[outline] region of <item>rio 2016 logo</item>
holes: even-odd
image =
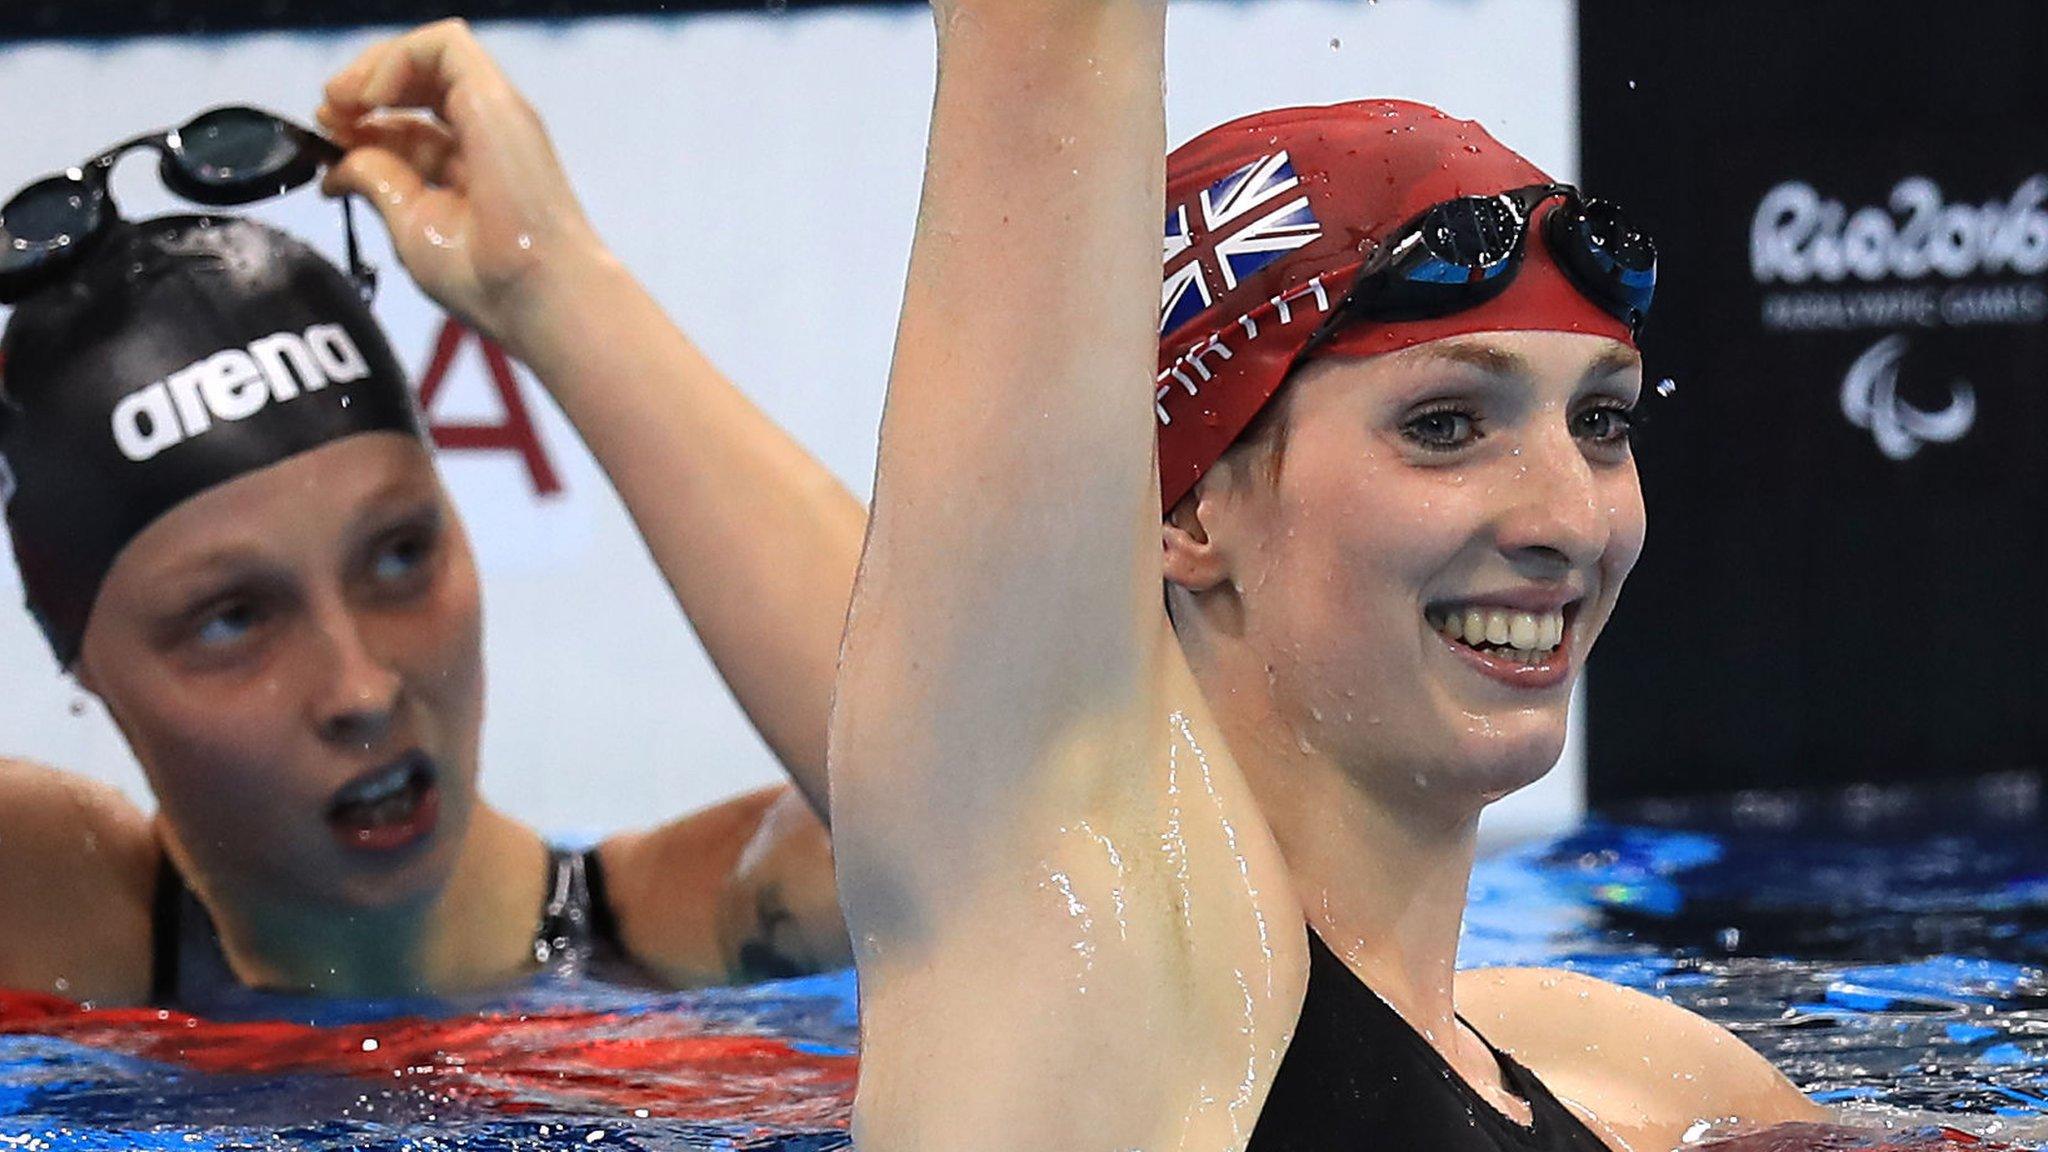
[[[1933,178],[1917,173],[1898,180],[1881,203],[1860,204],[1828,196],[1804,180],[1780,180],[1761,196],[1749,224],[1749,263],[1753,281],[1765,289],[1760,301],[1763,331],[1776,334],[1872,332],[1877,338],[1849,366],[1840,387],[1840,408],[1850,424],[1869,433],[1885,458],[1906,461],[1928,445],[1958,442],[1973,430],[1979,407],[1978,391],[1967,381],[1952,381],[1945,404],[1923,409],[1901,396],[1898,379],[1912,331],[2033,327],[2048,319],[2048,172],[2018,179],[2009,195],[1999,193],[1981,202],[1950,198]]]
[[[1851,277],[1868,282],[1886,279],[1915,280],[1933,274],[1954,280],[1979,275],[2037,276],[2048,270],[2048,175],[2036,174],[2021,182],[2009,198],[1980,204],[1948,203],[1936,181],[1918,174],[1898,181],[1884,206],[1867,205],[1851,210],[1839,200],[1824,198],[1813,186],[1801,181],[1783,181],[1765,193],[1753,217],[1750,240],[1752,274],[1758,283],[1841,282]]]

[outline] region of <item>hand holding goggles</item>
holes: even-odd
[[[1610,202],[1583,198],[1575,187],[1540,183],[1489,196],[1464,196],[1436,204],[1394,232],[1363,265],[1349,293],[1307,347],[1312,351],[1348,322],[1438,318],[1471,308],[1499,295],[1515,277],[1537,208],[1554,197],[1565,201],[1547,216],[1541,231],[1555,261],[1580,294],[1639,333],[1656,288],[1656,244]]]
[[[206,110],[181,127],[147,133],[117,145],[75,167],[32,182],[0,206],[0,304],[11,304],[51,281],[85,254],[119,216],[109,189],[110,173],[121,158],[140,147],[159,153],[159,175],[167,189],[189,201],[207,206],[232,206],[256,202],[302,186],[342,156],[341,148],[315,133],[262,110],[240,105]],[[346,197],[343,201],[349,271],[367,301],[375,291],[375,272],[360,256],[352,210]]]

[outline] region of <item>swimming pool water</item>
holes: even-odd
[[[1945,791],[1861,789],[1827,796],[1756,795],[1640,808],[1632,815],[1657,824],[1594,823],[1569,837],[1504,853],[1478,870],[1462,961],[1468,964],[1536,964],[1570,967],[1662,996],[1727,1026],[1768,1057],[1809,1094],[1867,1122],[1905,1123],[1915,1114],[1943,1114],[1970,1129],[2027,1147],[2048,1145],[2048,922],[2048,842],[2037,780],[2011,775]]]
[[[1904,1133],[1937,1118],[2029,1148],[2048,1141],[2048,976],[2048,849],[2036,788],[2017,777],[1946,794],[1859,792],[1827,798],[1752,797],[1649,808],[1483,861],[1475,876],[1462,963],[1567,966],[1664,996],[1733,1028],[1817,1098]],[[373,1005],[329,1005],[295,1024],[208,1022],[146,1010],[84,1010],[52,997],[0,995],[0,1152],[65,1149],[662,1149],[822,1152],[843,1148],[855,1068],[854,982],[844,974],[744,988],[665,996],[596,986],[541,986],[479,1004],[450,1005],[436,1018],[379,1019]],[[1739,1145],[1750,1152],[1823,1146],[1813,1134],[1782,1132]]]
[[[541,986],[435,1018],[361,1019],[360,1005],[331,1005],[310,1023],[211,1022],[150,1010],[79,1010],[52,997],[0,998],[0,1150],[93,1149],[525,1150],[546,1148],[697,1149],[820,1152],[849,1146],[844,1132],[854,1079],[854,998],[851,972],[742,989],[666,996],[597,986]]]

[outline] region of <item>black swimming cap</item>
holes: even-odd
[[[74,662],[102,582],[118,555],[136,535],[171,508],[209,488],[354,433],[389,430],[421,435],[407,377],[353,282],[329,261],[288,235],[247,219],[168,216],[116,226],[73,271],[17,305],[0,340],[0,493],[29,608],[65,668]]]

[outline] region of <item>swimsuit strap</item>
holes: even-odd
[[[160,851],[152,898],[151,917],[150,1004],[165,1005],[177,1001],[181,976],[180,953],[182,906],[186,888],[181,876],[167,855]]]
[[[586,976],[594,965],[609,967],[627,956],[610,899],[601,857],[595,849],[586,851],[550,846],[548,854],[546,896],[534,942],[534,959],[553,974],[570,977]]]
[[[1333,1152],[1366,1147],[1428,1148],[1435,1152],[1610,1152],[1602,1140],[1560,1104],[1538,1079],[1490,1044],[1507,1086],[1530,1106],[1531,1123],[1523,1125],[1498,1111],[1452,1068],[1442,1054],[1308,929],[1309,975],[1300,1018],[1257,1120],[1246,1152]]]

